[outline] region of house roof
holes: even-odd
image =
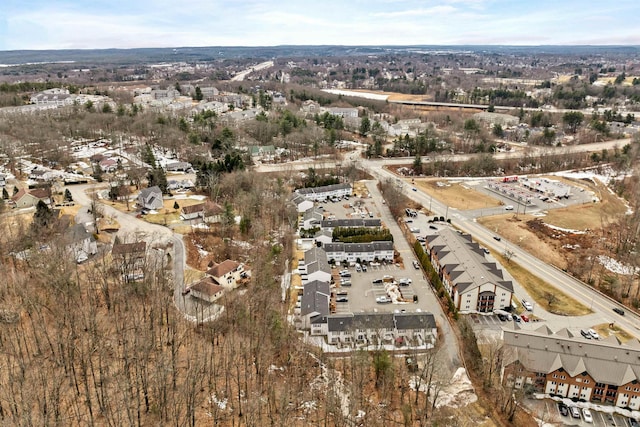
[[[383,251],[393,251],[393,241],[375,241],[377,242],[365,243],[342,243],[340,242],[323,244],[326,252],[338,252],[361,253],[371,253]]]
[[[145,199],[152,195],[160,195],[160,197],[162,197],[162,193],[161,189],[157,186],[152,186],[141,190],[140,195],[141,196]]]
[[[188,206],[183,206],[180,211],[184,214],[190,214],[200,212],[204,212],[205,208],[205,203],[201,203],[197,204]]]
[[[217,284],[213,278],[209,277],[205,277],[193,285],[189,286],[192,291],[196,291],[208,296],[212,296],[217,294],[220,292],[224,291],[224,287]]]
[[[585,340],[581,336],[571,337],[564,330],[555,333],[548,328],[539,328],[535,330],[516,330],[509,327],[503,327],[504,343],[516,351],[506,353],[510,356],[504,361],[508,364],[518,360],[525,367],[533,372],[550,373],[562,368],[571,376],[575,376],[585,372],[597,382],[620,386],[636,380],[640,381],[640,351],[637,340],[632,340],[632,345],[620,344],[617,340],[613,342],[606,340]]]
[[[310,314],[314,315],[329,315],[329,309],[330,287],[329,283],[315,280],[304,285],[304,290],[301,302],[301,314],[304,315]]]
[[[74,243],[81,242],[87,239],[94,240],[92,233],[89,233],[86,229],[83,224],[76,224],[66,229],[64,236],[65,240],[69,243]]]
[[[223,207],[216,203],[211,201],[206,201],[205,204],[205,213],[208,215],[217,215],[223,212],[224,211]]]
[[[206,273],[207,275],[215,277],[220,277],[234,270],[240,266],[238,262],[228,259],[220,263],[209,269]]]
[[[433,313],[395,313],[394,316],[395,323],[398,330],[406,330],[429,329],[437,328]]]
[[[339,190],[351,190],[351,184],[347,183],[341,183],[337,184],[334,184],[326,186],[316,187],[302,188],[294,190],[299,194],[305,195],[320,194],[326,193]]]
[[[114,244],[112,250],[112,255],[116,255],[137,254],[144,253],[146,249],[146,242],[142,241],[141,242],[127,243]]]
[[[496,285],[508,291],[513,293],[513,283],[509,280],[504,280],[503,272],[496,263],[489,261],[478,244],[472,240],[470,235],[457,232],[445,226],[437,234],[426,236],[427,244],[431,251],[435,253],[441,266],[443,266],[457,288],[459,293],[463,293],[471,289],[476,288],[484,284],[489,283]]]
[[[343,227],[347,228],[366,227],[381,227],[381,219],[359,219],[347,219],[325,220],[321,221],[321,228],[330,228]]]
[[[39,199],[46,199],[50,197],[50,194],[48,190],[44,188],[35,188],[29,191],[29,193],[35,197]]]
[[[307,273],[310,274],[317,271],[322,271],[326,273],[331,274],[331,267],[328,262],[327,258],[326,253],[323,248],[314,247],[304,253],[305,264],[307,267]]]

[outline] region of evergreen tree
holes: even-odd
[[[64,201],[67,202],[72,202],[73,200],[72,194],[71,193],[69,189],[65,189],[64,197]]]
[[[34,214],[33,221],[33,227],[37,230],[44,228],[48,228],[53,222],[54,217],[53,212],[47,205],[46,203],[41,200],[39,200],[36,206],[36,210]]]
[[[9,199],[9,195],[7,190],[6,187],[4,189],[3,187],[2,198],[5,200]]]

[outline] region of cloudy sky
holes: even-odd
[[[587,0],[260,0],[0,0],[0,50],[34,49],[166,47],[193,46],[249,46],[338,44],[342,45],[475,44],[543,45],[552,44],[640,44],[640,28],[637,23],[640,15],[640,0],[617,0],[612,2]]]

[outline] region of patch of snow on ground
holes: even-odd
[[[367,99],[378,100],[384,101],[388,99],[389,95],[372,93],[346,90],[334,89],[323,89],[324,92],[330,93],[336,95],[350,96],[355,97],[359,97]]]
[[[228,400],[226,398],[220,399],[218,399],[216,395],[212,394],[208,399],[210,404],[215,404],[217,405],[219,409],[224,410],[227,408],[227,404]]]
[[[561,171],[563,172],[558,172],[553,175],[562,176],[567,178],[580,179],[587,179],[593,181],[597,179],[601,182],[607,185],[611,181],[612,177],[610,174],[605,175],[599,174],[593,171]]]
[[[209,253],[209,252],[203,249],[202,246],[198,245],[196,245],[199,255],[204,258],[205,257],[210,254]]]
[[[201,201],[206,200],[207,197],[202,195],[191,195],[187,197],[189,198],[189,199]]]
[[[569,229],[564,228],[548,224],[546,224],[544,225],[552,229],[569,233],[574,234],[586,234],[586,231],[581,231],[577,230]]]
[[[466,406],[477,401],[477,397],[474,391],[473,385],[468,377],[464,368],[460,367],[456,371],[452,378],[451,382],[440,393],[436,402],[436,407],[439,408],[445,406],[458,408]]]
[[[313,354],[309,353],[312,358],[317,362],[321,369],[321,374],[317,376],[314,380],[313,379],[310,387],[325,390],[327,393],[330,389],[339,400],[341,409],[344,416],[349,416],[349,395],[340,372],[334,369],[330,369]]]
[[[635,268],[631,266],[622,264],[622,263],[614,259],[604,255],[599,255],[597,258],[598,262],[602,265],[608,270],[614,273],[624,275],[633,275],[640,270],[639,268]]]

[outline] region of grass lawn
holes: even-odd
[[[493,256],[513,277],[527,292],[535,301],[537,305],[541,306],[548,312],[559,315],[572,316],[579,316],[592,313],[591,310],[574,299],[528,271],[514,261],[508,262],[502,255],[493,253]],[[554,298],[551,305],[549,303],[551,294]]]
[[[500,202],[496,199],[466,186],[464,183],[451,183],[450,185],[441,187],[437,185],[438,179],[416,179],[414,185],[437,200],[453,208],[464,210],[469,210],[487,208],[500,206]]]
[[[602,338],[606,338],[612,335],[614,335],[623,343],[632,339],[633,338],[628,332],[613,323],[613,328],[611,328],[609,323],[605,323],[597,325],[593,326],[593,328]]]

